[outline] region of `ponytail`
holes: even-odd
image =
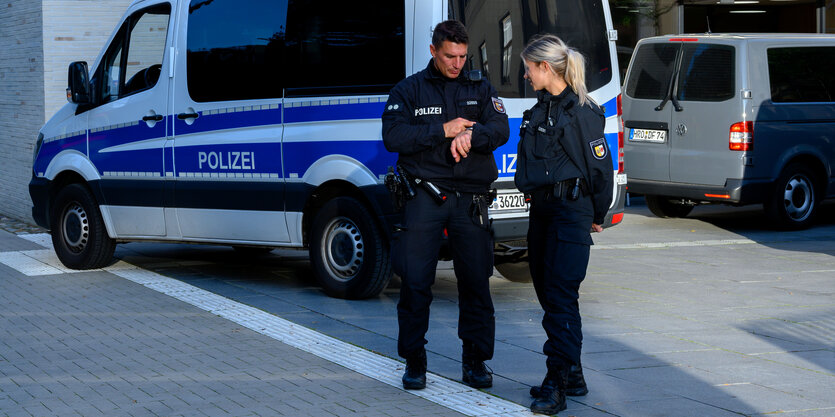
[[[580,105],[584,105],[590,101],[585,81],[585,58],[576,50],[568,46],[557,36],[549,34],[535,36],[520,54],[523,60],[534,62],[547,62],[554,73],[559,74],[578,96]]]

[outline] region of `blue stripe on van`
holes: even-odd
[[[288,178],[291,174],[297,174],[300,178],[314,162],[326,156],[335,154],[349,156],[361,162],[376,175],[387,173],[388,166],[394,166],[397,158],[396,154],[388,152],[381,140],[368,141],[290,142],[284,144],[284,152],[285,174]]]
[[[280,104],[278,108],[272,109],[250,110],[231,111],[224,113],[218,113],[200,112],[200,116],[190,125],[183,120],[177,119],[175,114],[173,117],[174,123],[175,135],[182,135],[228,129],[270,125],[281,125],[282,110]]]

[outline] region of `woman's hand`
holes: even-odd
[[[596,232],[599,233],[603,231],[603,227],[600,225],[593,223],[592,226],[592,232]]]

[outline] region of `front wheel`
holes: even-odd
[[[315,277],[323,289],[328,295],[340,298],[359,299],[377,296],[388,284],[392,275],[391,257],[388,245],[380,229],[367,209],[358,201],[349,197],[338,197],[329,201],[317,212],[313,221],[310,245],[310,257]]]
[[[661,218],[672,218],[685,217],[692,211],[694,206],[675,201],[668,197],[653,195],[646,195],[645,198],[647,206],[654,215]]]
[[[771,196],[764,204],[765,211],[769,218],[780,228],[798,230],[807,228],[812,224],[818,203],[815,187],[816,179],[815,174],[803,165],[795,163],[790,165],[785,168],[776,182]]]
[[[94,198],[87,188],[80,184],[70,184],[59,191],[52,206],[50,219],[52,240],[55,252],[61,262],[69,268],[82,270],[100,268],[106,266],[111,262],[115,248],[115,241],[108,236],[97,204]]]

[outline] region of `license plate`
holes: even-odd
[[[642,129],[630,129],[629,141],[638,141],[660,143],[664,143],[666,140],[666,136],[667,132],[662,130]]]
[[[527,205],[525,201],[525,197],[523,193],[518,192],[514,193],[499,193],[488,210],[500,211],[519,209],[526,209]]]

